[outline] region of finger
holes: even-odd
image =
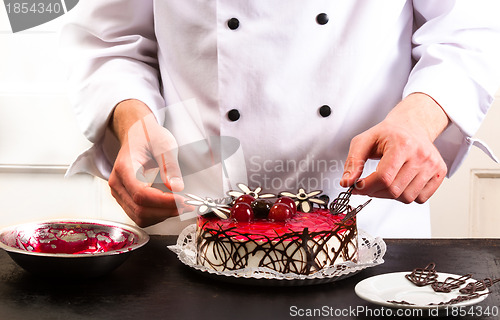
[[[429,179],[422,174],[417,174],[412,180],[407,183],[405,182],[403,185],[397,184],[397,182],[385,189],[372,193],[371,196],[379,198],[395,199],[401,202],[408,204],[414,201],[418,196],[426,184]]]
[[[178,210],[174,201],[173,204],[163,208],[159,207],[151,207],[140,205],[132,198],[123,185],[118,182],[118,179],[110,179],[111,193],[118,203],[129,217],[138,225],[141,227],[146,227],[160,222],[170,217],[179,215],[179,214],[183,209]]]
[[[434,162],[430,158],[426,161],[422,162],[428,164],[420,168],[420,170],[408,185],[404,189],[404,190],[397,199],[399,201],[407,204],[417,200],[420,197],[426,197],[425,195],[431,196],[437,189],[440,183],[436,184],[437,180],[433,182],[439,174],[440,166],[440,161]],[[418,170],[419,168],[415,166],[414,170]],[[431,164],[436,163],[435,166]],[[444,175],[441,176],[444,178]]]
[[[374,146],[374,140],[368,135],[359,135],[353,138],[351,142],[346,162],[344,166],[344,170],[340,185],[344,187],[350,187],[359,179],[362,174],[366,161],[371,157]]]
[[[150,186],[154,184],[157,177],[159,173],[159,169],[158,165],[154,159],[150,159],[142,166],[140,166],[138,161],[135,162],[138,163],[134,166],[134,170],[136,170],[136,179],[142,182],[145,182]]]
[[[123,188],[122,193],[126,192],[131,200],[138,205],[149,207],[164,208],[183,207],[184,199],[182,196],[176,194],[163,192],[155,188],[150,187],[149,183],[145,183],[137,180],[134,174],[132,174],[131,166],[127,164],[120,165],[122,166],[115,165],[114,175],[118,181],[113,184],[112,188],[119,189]]]
[[[175,208],[171,209],[159,208],[142,207],[137,205],[127,197],[123,198],[117,197],[115,195],[115,198],[125,212],[137,225],[141,227],[145,227],[153,225],[163,221],[170,217],[178,216],[180,211]]]
[[[403,203],[408,204],[414,202],[421,193],[424,188],[429,181],[428,177],[421,175],[419,175],[415,177],[415,178],[407,187],[401,194],[400,196],[396,198],[399,201]]]
[[[415,201],[418,203],[425,203],[436,191],[442,183],[445,177],[447,172],[447,168],[445,163],[443,162],[442,162],[438,170],[434,175],[427,183],[418,196]]]
[[[181,192],[184,188],[184,183],[182,177],[182,175],[178,161],[178,146],[176,140],[170,132],[164,128],[160,128],[156,126],[149,128],[155,128],[160,130],[154,133],[155,139],[154,143],[151,143],[148,127],[143,120],[143,129],[152,154],[157,163],[159,168],[160,176],[165,184],[165,186],[174,192]]]
[[[164,184],[170,191],[179,192],[184,189],[184,185],[177,158],[178,148],[177,143],[173,135],[168,130],[157,123],[155,117],[151,114],[141,119],[130,128],[128,137],[130,148],[135,154],[131,154],[131,158],[136,160],[133,163],[134,171],[139,179],[152,182],[158,173],[151,169],[156,167],[159,172]]]
[[[443,181],[446,174],[446,164],[442,161],[435,162],[435,165],[429,165],[434,161],[427,161],[428,165],[421,168],[415,165],[412,166],[405,164],[392,185],[388,189],[373,193],[372,196],[382,198],[391,198],[407,204],[412,202],[423,203],[429,199],[435,192]],[[411,176],[415,177],[407,184],[403,180],[409,179]]]
[[[184,188],[184,184],[181,173],[177,158],[177,151],[172,151],[161,154],[155,158],[158,163],[159,167],[160,175],[163,181],[168,189],[174,192],[181,192]]]
[[[360,181],[356,183],[356,188],[353,192],[353,194],[360,194],[374,196],[377,194],[386,198],[391,196],[384,194],[388,192],[400,193],[400,190],[410,183],[417,172],[411,168],[411,163],[407,169],[401,172],[400,179],[396,185],[392,185],[395,181],[406,162],[406,155],[397,148],[389,147],[382,157],[377,167],[376,171]],[[391,185],[393,189],[390,191]]]
[[[119,189],[115,189],[110,191],[113,196],[131,218],[135,221],[138,219],[145,219],[151,217],[157,217],[161,221],[169,217],[179,215],[179,211],[176,206],[171,206],[166,208],[152,207],[143,206],[136,203],[127,193]]]
[[[376,197],[381,197],[385,198],[398,199],[401,201],[406,203],[405,198],[413,198],[409,201],[412,202],[418,195],[420,191],[431,176],[423,174],[420,167],[416,161],[406,161],[397,173],[395,178],[390,182],[391,178],[386,178],[386,181],[381,180],[375,183],[379,185],[377,190],[373,190],[371,194]],[[397,167],[392,169],[397,170]]]

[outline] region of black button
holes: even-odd
[[[323,117],[325,118],[331,115],[331,109],[328,105],[324,105],[319,108],[319,114]]]
[[[232,18],[227,21],[227,26],[228,24],[229,29],[234,30],[238,28],[239,26],[239,20],[236,18]]]
[[[329,18],[327,14],[325,13],[321,13],[317,15],[316,20],[318,24],[323,25],[327,24],[329,20]]]
[[[231,109],[227,114],[228,119],[233,122],[239,120],[240,116],[240,112],[236,109]]]

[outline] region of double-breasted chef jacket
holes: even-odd
[[[138,99],[147,104],[159,122],[172,131],[180,145],[220,136],[236,138],[239,143],[234,166],[229,159],[221,172],[233,188],[241,178],[251,189],[259,186],[269,192],[321,189],[333,198],[343,189],[338,186],[351,139],[381,121],[401,99],[412,93],[421,92],[430,96],[442,106],[452,123],[435,143],[448,167],[449,176],[456,171],[472,145],[485,146],[473,138],[493,100],[493,96],[499,85],[500,65],[500,2],[496,0],[464,1],[442,0],[341,1],[331,0],[304,1],[300,0],[111,0],[103,1],[81,0],[60,35],[70,71],[71,96],[80,126],[93,145],[75,161],[67,174],[84,171],[107,179],[111,172],[116,142],[106,128],[115,105],[126,99]],[[375,199],[358,216],[359,227],[374,235],[389,237],[430,237],[430,217],[428,205],[405,205],[393,200]],[[368,162],[365,169],[365,176],[375,169],[376,163]],[[365,200],[352,197],[355,206]]]

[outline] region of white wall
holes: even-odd
[[[78,129],[65,92],[65,78],[64,67],[58,56],[58,40],[57,31],[64,21],[63,17],[29,30],[13,34],[2,2],[0,10],[0,210],[0,226],[41,219],[78,217],[111,219],[126,222],[130,222],[112,198],[105,182],[87,175],[78,175],[68,179],[63,178],[65,171],[78,154],[90,145]]]
[[[440,188],[431,200],[432,226],[432,237],[493,237],[500,238],[500,211],[499,207],[500,193],[500,164],[494,162],[483,152],[477,148],[473,147],[469,155],[460,168],[451,178],[444,181]],[[487,143],[497,157],[500,158],[500,90],[496,95],[496,99],[476,136]]]

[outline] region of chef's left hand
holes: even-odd
[[[415,93],[408,96],[393,109],[382,122],[353,138],[344,169],[344,173],[340,184],[345,187],[353,185],[361,176],[365,162],[369,159],[380,159],[377,169],[365,178],[357,182],[352,194],[360,194],[374,197],[395,199],[404,203],[418,202],[423,203],[429,199],[441,184],[447,172],[447,168],[439,152],[433,143],[439,134],[445,129],[449,122],[447,115],[439,105],[430,97],[421,93]]]

